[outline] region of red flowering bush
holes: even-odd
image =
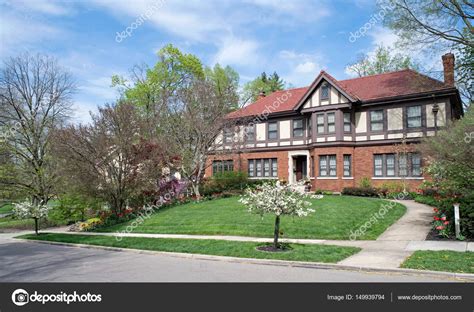
[[[433,218],[434,220],[432,223],[433,227],[437,232],[438,230],[438,235],[445,237],[449,237],[450,229],[450,225],[451,227],[450,221],[448,221],[446,215],[442,212],[439,211],[439,209],[435,208],[432,210],[436,213],[435,214]]]

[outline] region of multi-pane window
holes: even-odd
[[[386,176],[395,176],[395,155],[393,154],[388,154],[385,156],[386,160]]]
[[[379,177],[383,176],[383,155],[379,154],[378,155],[374,155],[374,175],[375,177]]]
[[[324,133],[324,114],[317,114],[317,133]]]
[[[374,154],[374,177],[421,177],[421,156],[416,153],[408,153],[406,154],[401,154],[397,156],[396,154]]]
[[[312,126],[312,120],[311,115],[307,120],[307,126],[308,132],[308,136],[311,136]]]
[[[261,177],[262,175],[262,159],[257,159],[256,161],[255,159],[256,166],[255,164],[256,170],[256,175],[254,176],[258,177]]]
[[[304,134],[304,126],[303,119],[296,119],[294,120],[293,121],[293,137],[302,137]]]
[[[382,131],[383,129],[383,110],[376,110],[370,112],[370,121],[371,131]]]
[[[269,122],[268,125],[268,139],[270,140],[274,140],[278,139],[278,123],[276,122]]]
[[[420,154],[412,153],[411,155],[410,153],[411,159],[411,175],[415,177],[417,177],[421,176],[421,158]]]
[[[398,158],[398,173],[400,177],[404,177],[408,175],[408,162],[407,155],[405,154],[401,154]]]
[[[248,177],[264,177],[268,178],[271,177],[278,177],[278,166],[276,158],[268,158],[264,159],[248,159]]]
[[[254,177],[255,175],[255,162],[253,160],[249,160],[248,165],[248,176],[250,177]]]
[[[351,113],[345,113],[343,114],[344,122],[344,132],[351,132]]]
[[[232,171],[234,170],[233,161],[231,160],[214,160],[212,164],[212,171],[213,175],[214,175],[225,172]]]
[[[335,131],[335,113],[328,113],[327,115],[328,133],[334,133]]]
[[[320,98],[321,100],[325,100],[329,99],[329,85],[327,83],[323,83],[325,84],[322,84],[320,92],[321,92]]]
[[[319,158],[319,176],[322,177],[335,177],[337,174],[337,168],[336,155],[320,155]]]
[[[246,141],[249,142],[254,142],[255,140],[255,126],[253,125],[251,126],[247,126],[245,129],[245,133]]]
[[[414,128],[421,127],[422,125],[422,113],[421,106],[413,106],[411,107],[407,107],[407,127],[410,128]]]
[[[233,131],[229,128],[224,128],[224,143],[232,143],[233,139],[233,135],[234,135]]]
[[[346,177],[351,177],[352,175],[352,166],[351,161],[352,163],[351,155],[344,155],[343,158],[343,176]]]

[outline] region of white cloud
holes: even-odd
[[[315,79],[319,72],[323,68],[322,63],[324,57],[319,53],[315,53],[311,54],[307,53],[299,53],[292,50],[283,50],[279,52],[279,57],[280,61],[286,63],[287,67],[287,73],[282,75],[286,82],[298,87],[308,85],[311,81]]]
[[[71,6],[66,6],[63,0],[63,2],[56,0],[16,0],[13,2],[7,2],[7,5],[9,5],[13,8],[20,11],[32,13],[38,12],[37,13],[52,15],[65,15],[71,13]]]
[[[64,31],[32,19],[24,19],[8,14],[2,13],[0,16],[0,56],[5,57],[12,53],[16,53],[20,50],[27,49],[30,44],[41,43],[45,42],[46,40],[57,39],[59,36],[64,35]]]
[[[371,30],[370,29],[369,35],[372,39],[372,43],[374,46],[379,45],[383,45],[386,47],[395,47],[395,44],[399,37],[389,29],[381,27],[376,27]]]
[[[75,101],[72,107],[73,113],[70,121],[74,123],[90,123],[92,119],[91,118],[90,113],[97,113],[98,109],[97,103],[93,103],[85,101]]]
[[[250,65],[254,64],[258,62],[258,43],[252,40],[248,40],[231,37],[226,37],[219,45],[218,51],[214,58],[214,63],[219,63],[223,65]]]

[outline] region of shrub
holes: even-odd
[[[66,194],[59,197],[58,202],[53,204],[52,208],[48,215],[51,220],[60,222],[61,221],[66,221],[67,224],[71,224],[80,221],[84,221],[86,218],[91,217],[96,215],[101,206],[101,202],[95,199],[87,198],[83,196],[72,194]]]
[[[377,197],[379,196],[379,192],[376,188],[368,187],[347,187],[343,189],[342,194],[346,195],[359,196],[373,197]]]
[[[363,177],[359,182],[359,187],[364,189],[368,189],[372,187],[371,181],[370,178],[366,177]]]
[[[469,195],[461,198],[441,198],[437,199],[431,196],[426,196],[420,195],[415,197],[415,201],[434,207],[438,209],[438,214],[440,215],[444,214],[450,222],[447,228],[448,228],[449,236],[454,236],[454,209],[453,205],[456,201],[460,203],[460,219],[461,233],[464,237],[469,238],[474,238],[474,192]]]

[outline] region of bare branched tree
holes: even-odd
[[[11,171],[8,176],[0,176],[0,184],[1,188],[15,189],[26,195],[30,196],[33,203],[47,203],[54,191],[55,177],[53,173],[50,150],[51,138],[51,131],[66,119],[71,105],[71,96],[76,88],[75,84],[70,74],[58,65],[57,61],[52,57],[25,53],[17,57],[13,57],[5,61],[0,72],[0,125],[3,132],[3,143],[11,158],[13,175]]]
[[[175,155],[179,156],[180,160],[180,171],[185,179],[190,182],[196,196],[200,198],[199,186],[203,177],[206,166],[206,160],[210,154],[224,152],[216,149],[221,145],[215,143],[217,138],[224,128],[228,127],[233,128],[236,121],[225,118],[229,111],[229,102],[235,101],[233,92],[225,93],[219,92],[215,92],[215,86],[207,81],[196,80],[190,88],[183,89],[179,93],[166,108],[166,112],[163,119],[165,124],[163,129],[166,129],[167,147]]]

